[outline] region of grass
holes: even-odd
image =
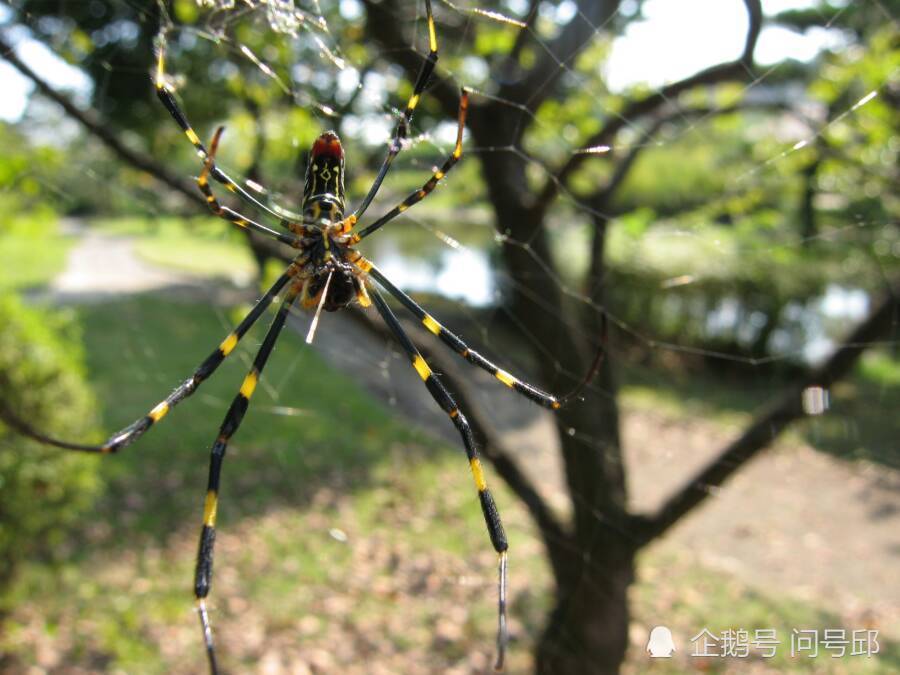
[[[72,239],[60,234],[56,215],[50,210],[39,210],[26,215],[12,216],[4,223],[0,244],[0,293],[8,293],[38,288],[50,282],[65,266],[66,257],[73,243]]]
[[[743,584],[726,574],[704,568],[688,550],[680,553],[659,553],[651,549],[638,557],[639,580],[632,590],[631,603],[640,632],[639,648],[645,647],[650,627],[663,624],[671,629],[677,650],[672,659],[654,659],[650,669],[645,654],[633,654],[625,673],[663,673],[706,672],[763,673],[782,672],[801,673],[866,674],[895,672],[900,665],[900,644],[885,640],[883,633],[878,638],[880,650],[875,657],[851,656],[832,658],[830,652],[821,646],[817,658],[791,654],[792,630],[816,630],[821,641],[825,629],[844,629],[849,637],[854,631],[870,628],[864,625],[848,625],[839,616],[781,594],[760,592]],[[691,640],[705,628],[716,637],[729,630],[747,630],[752,641],[758,630],[774,629],[779,643],[772,658],[764,658],[762,651],[751,648],[748,657],[704,658],[692,655],[701,652]]]
[[[107,234],[134,238],[134,252],[144,261],[160,267],[209,277],[252,278],[256,270],[254,261],[241,233],[222,222],[207,216],[190,219],[170,218],[149,219],[137,217],[93,221],[92,226]]]
[[[359,672],[487,671],[492,653],[494,561],[461,452],[426,438],[360,390],[350,378],[332,370],[289,333],[275,352],[246,421],[230,447],[224,470],[212,607],[222,657],[233,671],[306,665],[324,671]],[[3,603],[12,608],[0,634],[0,649],[17,666],[145,673],[195,673],[205,668],[198,625],[191,607],[191,583],[210,442],[261,337],[254,332],[204,387],[136,446],[101,464],[108,491],[91,518],[73,532],[59,567],[33,561]],[[79,308],[91,376],[107,428],[118,428],[140,415],[190,371],[222,337],[240,312],[145,297]],[[842,627],[839,618],[785,596],[758,592],[722,573],[709,571],[690,558],[650,550],[640,557],[638,582],[633,589],[633,643],[627,670],[645,673],[649,663],[642,649],[648,627],[665,622],[682,645],[679,661],[651,664],[659,672],[681,672],[698,665],[686,659],[687,639],[701,629],[775,627],[784,638],[792,627]],[[511,584],[512,674],[529,670],[531,648],[550,604],[551,582],[539,542],[522,507],[493,480],[514,548]],[[898,646],[882,639],[882,654],[874,659],[789,660],[785,653],[768,665],[790,672],[887,673],[900,669]],[[701,666],[714,672],[739,668],[736,663],[718,659]],[[895,371],[878,361],[870,365],[882,379]]]

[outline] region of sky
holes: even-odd
[[[656,87],[681,78],[708,66],[735,58],[740,54],[747,28],[747,17],[742,0],[647,0],[645,7],[646,20],[632,24],[623,36],[615,40],[606,69],[606,76],[610,87],[615,91],[640,81]],[[788,58],[808,60],[824,47],[835,44],[835,36],[823,29],[800,35],[774,26],[762,31],[756,51],[757,62],[764,65]],[[84,74],[55,57],[49,50],[26,36],[11,34],[6,39],[17,45],[16,50],[21,59],[56,87],[84,95],[89,91],[90,81]],[[0,78],[4,94],[0,99],[0,120],[14,122],[22,117],[32,85],[7,63],[0,61]],[[763,0],[764,13],[771,15],[787,9],[816,5],[816,0]],[[0,7],[0,21],[8,15],[9,9]]]

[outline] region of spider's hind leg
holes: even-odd
[[[218,670],[209,617],[205,602],[211,587],[220,477],[222,465],[229,440],[238,429],[246,412],[262,371],[272,351],[285,322],[290,308],[297,296],[298,290],[295,284],[287,294],[266,335],[250,370],[246,376],[223,421],[211,451],[209,474],[195,575],[194,588],[211,674],[216,675]]]
[[[379,313],[411,360],[412,364],[435,401],[448,415],[460,434],[470,466],[491,543],[498,555],[499,594],[498,605],[497,656],[495,669],[499,670],[503,667],[506,644],[508,639],[506,609],[507,573],[507,559],[508,543],[498,510],[492,495],[487,486],[471,427],[447,390],[431,370],[400,324],[398,320],[375,287],[369,287],[369,294]]]

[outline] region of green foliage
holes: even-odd
[[[0,234],[0,294],[42,286],[51,280],[64,266],[67,254],[72,241],[59,233],[56,213],[48,206],[37,207],[28,211],[20,210],[21,200],[9,193],[0,193],[0,214],[4,214],[5,225]]]
[[[69,63],[85,70],[94,81],[103,84],[94,88],[92,104],[108,118],[129,126],[141,125],[152,126],[159,117],[148,78],[154,58],[153,38],[160,25],[159,3],[93,2],[71,2],[36,0],[19,0],[11,4],[19,20],[29,26],[41,40],[48,44]]]
[[[0,421],[0,584],[7,584],[21,561],[39,554],[60,554],[69,527],[81,518],[91,504],[99,489],[94,458],[45,447],[16,434]],[[9,294],[0,298],[0,384],[4,402],[25,420],[48,434],[65,438],[85,439],[94,427],[92,398],[85,384],[81,352],[73,346],[77,342],[72,335],[60,336],[60,330],[67,327],[60,317],[25,307]]]

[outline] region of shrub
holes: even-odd
[[[18,564],[27,557],[42,555],[50,557],[59,550],[68,526],[79,518],[92,503],[99,489],[96,458],[47,447],[23,437],[0,422],[0,590],[9,585]],[[72,335],[72,325],[55,314],[26,307],[13,297],[0,297],[0,396],[8,407],[36,428],[53,436],[69,439],[85,439],[95,427],[94,406],[84,378],[83,355]]]

